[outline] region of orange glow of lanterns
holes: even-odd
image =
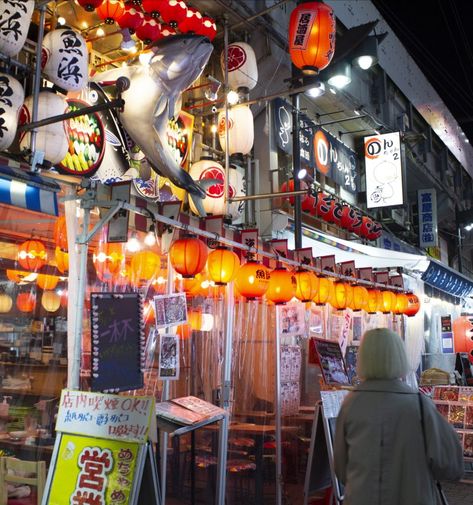
[[[292,11],[289,24],[289,50],[292,62],[297,67],[306,75],[312,75],[316,74],[329,65],[335,50],[336,27],[335,16],[331,7],[320,2],[302,2]]]
[[[388,313],[394,311],[396,304],[396,296],[394,292],[387,290],[383,290],[385,291],[381,291],[380,304],[378,310],[383,313]]]
[[[236,276],[235,281],[239,294],[250,300],[262,297],[267,291],[269,287],[270,277],[270,272],[268,268],[259,262],[253,261],[249,261],[241,266]]]
[[[55,222],[53,230],[53,236],[55,245],[65,251],[69,250],[68,249],[67,233],[66,220],[64,216],[59,216]]]
[[[270,274],[269,286],[266,292],[266,298],[276,304],[284,304],[290,301],[296,294],[297,283],[293,272],[289,271],[286,268],[280,267],[271,271]]]
[[[69,267],[69,255],[68,253],[57,246],[55,249],[55,254],[56,266],[59,271],[64,274],[68,271]]]
[[[329,303],[337,310],[344,309],[347,307],[352,297],[353,290],[352,286],[347,283],[343,282],[335,282],[333,285],[333,290],[329,299]]]
[[[26,313],[34,310],[36,303],[36,298],[34,294],[29,292],[19,293],[16,300],[16,305],[19,310]]]
[[[59,277],[52,275],[39,274],[37,278],[37,286],[43,290],[51,290],[55,289],[59,281]]]
[[[41,300],[41,304],[44,309],[48,312],[56,312],[60,308],[61,304],[61,296],[54,291],[44,291]]]
[[[405,316],[412,317],[416,315],[420,309],[420,302],[418,298],[415,294],[411,293],[407,293],[407,303],[408,301],[407,307],[404,312]]]
[[[0,294],[0,313],[6,313],[10,311],[12,307],[13,303],[13,302],[12,298],[7,294],[4,293]]]
[[[29,282],[33,282],[38,276],[38,274],[24,271],[15,270],[7,269],[6,272],[7,278],[11,281],[18,284],[24,284]]]
[[[214,281],[216,285],[224,285],[232,281],[235,277],[240,266],[240,260],[236,253],[224,247],[219,247],[214,250],[208,255],[207,266],[209,277]]]
[[[353,291],[353,297],[351,302],[349,306],[353,311],[366,310],[368,303],[368,291],[365,287],[361,286],[354,286]]]
[[[93,262],[98,279],[103,282],[111,281],[122,269],[125,260],[124,243],[113,243],[101,242],[93,255]]]
[[[100,19],[101,19],[107,24],[113,24],[124,14],[125,10],[124,3],[120,0],[105,0],[96,8],[96,12]]]
[[[149,281],[159,276],[165,267],[165,258],[151,251],[139,251],[132,256],[131,263],[131,272],[135,282],[139,283],[141,281]]]
[[[323,305],[329,301],[332,292],[334,288],[333,286],[333,282],[328,279],[324,277],[320,277],[319,282],[318,289],[316,294],[313,298],[313,301],[318,305]]]
[[[397,293],[396,296],[396,303],[394,309],[394,313],[399,314],[404,314],[408,306],[408,298],[406,294],[404,293]]]
[[[382,304],[382,292],[376,289],[368,289],[368,300],[367,309],[366,309],[368,313],[375,313],[380,310],[380,308]]]
[[[189,236],[184,238],[176,240],[172,245],[169,251],[169,257],[174,270],[180,274],[185,278],[193,277],[204,269],[208,256],[207,245],[197,237]]]
[[[312,301],[317,292],[319,285],[319,278],[311,271],[300,269],[295,273],[296,287],[296,291],[295,295],[299,300],[303,302],[307,302]]]
[[[19,246],[18,255],[18,263],[25,269],[31,271],[36,271],[45,265],[47,260],[47,251],[42,241],[32,239],[24,242]]]

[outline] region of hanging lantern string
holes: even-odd
[[[330,276],[348,282],[352,282],[385,289],[388,287],[391,291],[404,292],[404,289],[396,286],[391,286],[362,279],[356,279],[350,276],[346,276],[335,272],[331,272],[284,257],[277,254],[258,249],[257,247],[251,247],[219,235],[218,233],[206,231],[191,225],[169,218],[158,213],[154,213],[149,208],[145,209],[130,204],[120,200],[116,205],[117,210],[122,208],[135,213],[149,217],[152,214],[155,221],[196,235],[211,239],[235,249],[243,250],[295,267],[306,269],[318,274]],[[101,207],[111,206],[110,202],[100,202]],[[89,240],[88,236],[85,240]]]

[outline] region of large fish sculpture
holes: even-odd
[[[96,75],[93,80],[97,82],[106,82],[115,81],[122,75],[130,80],[130,87],[121,94],[126,104],[119,114],[120,121],[131,138],[139,146],[153,168],[157,173],[170,179],[175,185],[184,189],[188,192],[200,212],[204,215],[201,199],[206,198],[205,187],[195,181],[176,161],[167,143],[167,130],[168,120],[174,117],[176,105],[183,91],[189,87],[199,77],[207,63],[214,47],[206,37],[195,35],[177,35],[163,40],[153,47],[154,54],[147,65],[139,64],[107,71]]]

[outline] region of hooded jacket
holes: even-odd
[[[438,412],[432,401],[420,394],[423,408],[426,449],[422,432],[419,394],[399,380],[366,380],[345,398],[338,416],[334,444],[334,462],[336,475],[345,486],[344,505],[433,505],[438,502],[434,479],[455,480],[462,477],[464,469],[463,452],[456,432]]]

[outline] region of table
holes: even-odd
[[[48,462],[50,461],[54,446],[48,445],[37,445],[39,444],[29,445],[25,444],[23,440],[0,439],[0,446],[11,450],[15,452],[20,459],[25,459],[35,461],[44,460]]]

